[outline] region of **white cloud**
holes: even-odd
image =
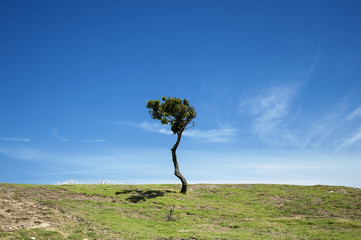
[[[69,141],[69,139],[63,138],[60,134],[59,136],[58,130],[54,128],[54,129],[51,130],[50,134],[58,139],[63,142],[65,142]]]
[[[259,95],[251,98],[245,99],[241,102],[240,107],[241,112],[246,113],[252,116],[251,123],[252,129],[262,141],[274,146],[289,146],[322,150],[328,149],[339,150],[355,146],[358,142],[360,138],[360,132],[356,130],[355,125],[351,125],[350,121],[355,119],[361,116],[361,105],[347,115],[348,104],[342,101],[321,112],[309,119],[303,118],[307,113],[295,111],[296,107],[294,103],[300,89],[296,84],[292,85],[281,86],[267,89]],[[354,133],[347,136],[350,131]]]
[[[359,135],[360,130],[358,126],[350,122],[361,115],[361,106],[348,113],[349,105],[344,100],[332,106],[327,113],[318,117],[317,119],[313,119],[312,124],[308,124],[308,128],[304,130],[309,137],[309,145],[317,148],[321,147],[325,149],[326,148],[330,148],[337,151],[347,149],[345,148],[355,147],[358,142],[360,136]]]
[[[193,129],[186,131],[183,135],[185,136],[203,139],[207,141],[214,142],[222,143],[223,142],[229,142],[232,138],[232,137],[236,135],[238,131],[237,129],[227,128],[223,128],[219,129],[215,129],[203,131],[204,130]]]
[[[11,148],[0,148],[0,153],[12,158],[17,159],[31,160],[42,161],[49,159],[51,159],[49,155],[50,154],[44,153],[46,152],[35,150],[37,149],[29,148],[19,148],[13,147]]]
[[[119,125],[123,125],[142,129],[147,131],[160,133],[165,134],[169,134],[169,135],[173,134],[169,128],[167,131],[166,126],[162,125],[159,123],[152,123],[144,122],[139,124],[139,123],[128,122],[122,121],[115,121],[112,123]]]
[[[279,141],[291,141],[295,143],[298,141],[289,130],[287,125],[287,121],[292,101],[296,97],[298,89],[295,85],[288,85],[286,86],[281,86],[268,89],[258,96],[244,100],[240,106],[242,112],[247,112],[254,116],[252,123],[253,131],[258,134],[263,141],[274,144]]]
[[[117,164],[118,168],[121,164],[119,162],[131,160],[133,163],[139,160],[143,160],[153,158],[160,158],[164,157],[162,152],[158,149],[144,149],[140,152],[136,150],[130,149],[121,149],[115,148],[107,150],[98,150],[95,148],[91,148],[84,152],[60,152],[48,151],[43,149],[31,147],[0,147],[0,153],[12,158],[17,159],[29,160],[33,161],[56,162],[61,162],[65,164],[82,164],[86,165],[97,164],[95,165]],[[111,168],[114,166],[105,166]],[[123,168],[128,166],[122,165]],[[165,151],[168,153],[168,150]]]
[[[308,76],[309,77],[305,80],[308,81],[309,81],[311,76],[312,76],[316,68],[318,62],[319,54],[319,50],[317,50],[315,54],[311,65],[307,72]]]
[[[361,127],[356,131],[347,139],[340,145],[338,149],[342,149],[354,146],[357,142],[359,142],[360,139],[361,141]]]
[[[23,142],[29,142],[32,140],[28,138],[13,138],[1,137],[0,140],[3,141],[13,141],[20,142],[18,141]]]
[[[169,134],[169,135],[173,134],[171,130],[165,126],[160,124],[143,122],[144,123],[142,123],[138,125],[137,126],[142,129],[148,131],[160,133],[165,134]]]
[[[263,94],[253,99],[253,105],[251,110],[253,114],[257,115],[259,120],[268,122],[283,118],[285,116],[288,114],[290,104],[295,94],[295,88],[286,86],[284,87],[278,87],[269,89]]]
[[[353,120],[358,117],[361,117],[361,106],[358,107],[358,108],[354,110],[351,114],[348,115],[347,119],[349,120]]]

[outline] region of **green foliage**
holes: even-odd
[[[188,100],[184,99],[183,100],[175,97],[162,97],[162,104],[160,100],[149,100],[147,103],[146,108],[150,109],[149,112],[153,119],[160,120],[163,125],[169,124],[173,133],[178,134],[182,133],[186,128],[188,124],[192,122],[192,121],[196,116],[196,112],[194,107],[190,106]]]

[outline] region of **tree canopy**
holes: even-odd
[[[175,134],[179,134],[183,132],[186,128],[188,124],[192,122],[192,120],[196,117],[196,113],[194,108],[189,104],[188,100],[184,99],[183,100],[175,97],[162,97],[162,103],[158,100],[149,100],[146,106],[149,110],[149,111],[153,119],[157,119],[161,121],[161,123],[165,125],[169,124],[171,127],[171,131]]]

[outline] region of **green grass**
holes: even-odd
[[[53,186],[17,185],[0,185],[12,190],[18,199],[29,199],[58,212],[48,214],[49,221],[56,223],[52,230],[32,229],[26,229],[0,232],[0,239],[29,239],[33,236],[37,239],[361,239],[361,189],[335,186],[304,186],[282,185],[191,185],[187,195],[179,194],[180,185],[71,185]],[[165,220],[169,210],[174,204],[175,208],[170,221]],[[45,192],[53,197],[44,196],[40,194],[30,194],[33,192]]]

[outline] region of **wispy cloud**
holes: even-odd
[[[361,127],[358,129],[348,138],[338,147],[338,149],[342,149],[354,146],[358,143],[360,142],[361,138]]]
[[[58,130],[54,128],[54,129],[51,130],[50,134],[54,137],[63,142],[66,142],[70,140],[65,138],[64,138],[59,134]]]
[[[241,103],[240,107],[242,112],[248,112],[254,117],[252,124],[253,131],[259,135],[261,139],[269,143],[275,143],[275,140],[280,140],[295,141],[295,139],[287,128],[287,120],[292,101],[297,95],[298,87],[295,85],[288,85],[286,86],[280,86],[267,89],[260,95],[252,98],[244,99]]]
[[[348,103],[344,100],[332,105],[326,110],[313,116],[312,121],[301,118],[308,114],[303,112],[294,104],[301,89],[299,84],[274,87],[267,89],[257,96],[242,99],[240,106],[240,112],[249,114],[252,117],[251,124],[253,132],[257,134],[262,141],[274,146],[288,146],[323,150],[327,149],[336,151],[343,150],[350,148],[357,148],[361,138],[361,129],[359,124],[355,120],[361,117],[361,106],[355,106],[350,112],[350,107],[351,103]]]
[[[168,168],[172,166],[166,164],[163,166],[162,159],[170,159],[170,158],[168,149],[142,149],[142,151],[135,149],[113,148],[100,150],[95,148],[88,149],[85,151],[68,152],[60,151],[50,151],[42,148],[26,147],[28,148],[18,147],[0,147],[0,153],[10,158],[24,160],[31,162],[44,163],[52,163],[55,168],[56,175],[69,175],[69,174],[94,176],[96,174],[105,175],[117,173],[117,177],[122,170],[124,174],[130,172],[136,176],[139,172],[146,172],[150,170],[152,174],[156,174],[162,166]],[[54,172],[48,174],[51,175],[55,174]]]
[[[238,130],[233,128],[227,128],[221,127],[223,128],[207,130],[192,129],[186,130],[183,134],[183,136],[200,139],[205,141],[222,143],[223,142],[228,142],[237,134]],[[151,123],[145,122],[138,124],[123,122],[114,122],[117,124],[130,126],[142,129],[147,131],[159,133],[164,134],[171,135],[173,134],[169,126],[167,126],[155,123]]]
[[[160,124],[152,123],[143,122],[143,123],[137,125],[137,127],[138,127],[147,131],[155,132],[165,134],[171,135],[172,133],[168,126],[168,128],[165,126]]]
[[[317,49],[317,50],[313,58],[313,59],[312,63],[307,72],[308,75],[306,81],[309,81],[316,68],[319,56],[319,49]]]
[[[50,155],[43,151],[40,151],[36,149],[32,148],[14,147],[10,147],[12,148],[6,147],[8,148],[0,148],[0,153],[1,153],[9,157],[16,159],[32,160],[39,161],[45,161],[53,158],[48,158],[51,156]]]
[[[130,127],[142,129],[147,131],[154,132],[171,135],[172,134],[171,130],[166,128],[167,127],[160,124],[144,122],[142,123],[137,123],[121,121],[115,121],[112,123],[119,125],[129,126]]]
[[[208,130],[202,131],[204,130],[192,129],[187,131],[182,135],[195,138],[203,139],[207,141],[220,143],[227,142],[231,141],[233,137],[237,134],[238,130],[233,128],[222,128],[220,129],[216,129]]]
[[[358,117],[361,117],[361,106],[357,107],[359,108],[356,108],[353,112],[348,115],[347,119],[351,121],[352,120],[353,120]]]
[[[1,137],[0,140],[3,141],[8,141],[23,142],[29,142],[32,140],[28,138],[13,138]]]
[[[93,140],[84,140],[81,142],[86,143],[104,143],[108,141],[104,139],[95,139]]]

